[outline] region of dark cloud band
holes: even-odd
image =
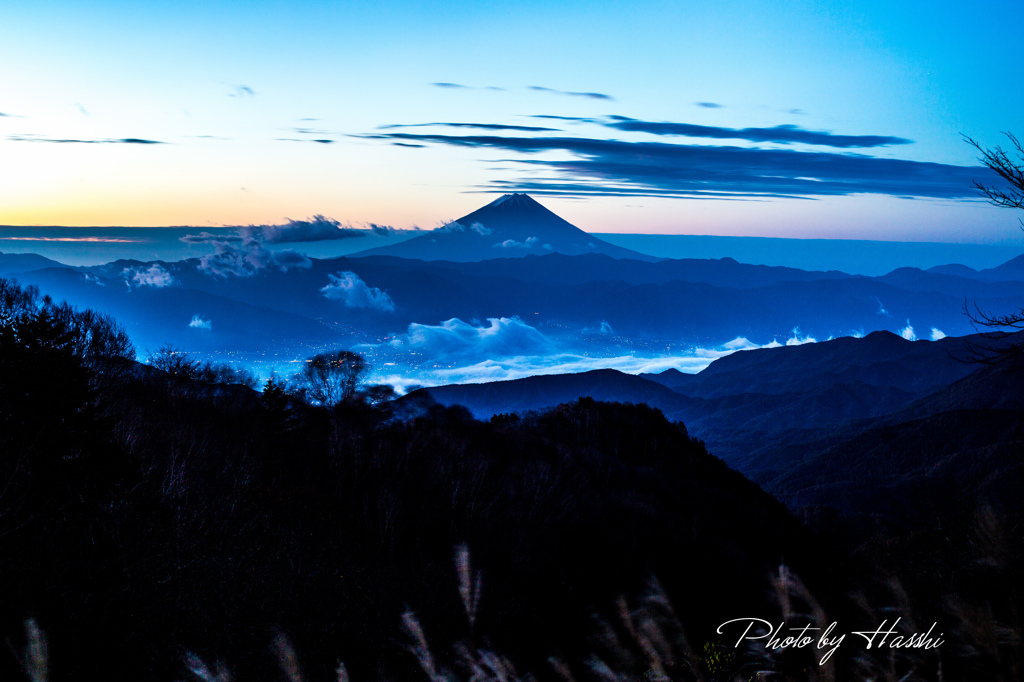
[[[498,136],[465,136],[401,133],[383,133],[366,137],[407,144],[426,143],[465,147],[498,149],[530,155],[562,151],[573,158],[560,160],[538,159],[513,159],[515,163],[550,171],[555,178],[528,181],[531,190],[549,189],[578,194],[600,192],[633,195],[730,198],[839,196],[864,193],[911,197],[950,198],[974,198],[972,180],[989,173],[982,167],[968,167],[867,156],[862,154],[623,141],[570,137],[519,138]],[[524,183],[514,183],[522,191]],[[505,183],[493,183],[496,189]]]
[[[627,132],[640,132],[662,136],[672,136],[714,139],[739,139],[759,143],[773,143],[788,144],[797,143],[838,148],[868,148],[892,145],[912,144],[912,140],[891,136],[867,135],[838,135],[828,132],[808,130],[794,125],[782,125],[769,128],[748,128],[740,129],[673,122],[651,122],[613,115],[601,118],[594,118],[540,115],[535,115],[531,118],[558,120],[573,123],[589,123]]]
[[[840,135],[824,132],[807,130],[793,125],[782,125],[769,128],[752,128],[736,129],[680,123],[643,121],[620,116],[612,116],[602,125],[623,131],[642,132],[664,136],[681,136],[714,139],[741,139],[753,142],[796,143],[843,148],[864,148],[894,145],[911,144],[911,140],[889,136],[865,135],[860,136]]]

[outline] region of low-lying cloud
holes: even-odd
[[[473,232],[479,235],[484,236],[492,234],[493,230],[478,222],[474,222],[468,227],[456,221],[451,221],[443,224],[434,230],[434,232],[449,233],[458,233]]]
[[[304,243],[359,238],[370,235],[389,236],[396,232],[394,227],[370,222],[366,228],[357,228],[320,214],[304,220],[287,219],[283,224],[241,226],[227,232],[214,234],[206,231],[181,237],[183,243],[197,245],[201,244],[213,247],[216,253],[200,258],[199,269],[211,275],[248,277],[259,271],[269,268],[284,272],[296,268],[309,268],[312,263],[308,257],[292,249],[276,250],[267,249],[267,244]]]
[[[192,315],[192,318],[188,325],[189,328],[197,329],[201,330],[212,331],[212,324],[211,320],[202,318],[199,314]]]
[[[190,235],[181,239],[192,244],[202,243],[213,247],[215,252],[199,258],[198,270],[210,275],[222,277],[250,277],[267,268],[284,272],[297,268],[302,269],[311,267],[312,262],[307,256],[291,249],[271,251],[260,240],[232,235],[224,237],[209,235],[208,239],[201,239],[201,235]]]
[[[809,343],[816,343],[817,339],[809,335],[801,336],[801,332],[798,327],[794,327],[792,331],[792,336],[786,340],[785,345],[789,346],[802,345]]]
[[[399,231],[398,229],[392,226],[374,223],[368,223],[367,226],[375,235],[387,237],[392,235]]]
[[[176,281],[172,274],[165,268],[161,265],[157,263],[153,263],[145,268],[140,267],[130,268],[126,268],[122,271],[122,275],[131,286],[142,287],[161,288],[173,285]]]
[[[537,237],[531,236],[522,242],[511,239],[503,240],[505,241],[492,245],[496,248],[513,249],[529,249],[539,241]]]
[[[388,294],[378,288],[368,286],[355,272],[345,271],[336,275],[328,274],[329,284],[320,289],[322,294],[330,300],[340,301],[347,308],[365,308],[391,312],[395,311],[395,304]]]
[[[682,353],[640,354],[609,348],[600,354],[584,351],[572,341],[553,339],[516,317],[488,318],[487,324],[469,323],[455,317],[438,325],[411,324],[406,333],[386,343],[358,349],[371,357],[377,367],[372,380],[390,384],[401,392],[414,385],[436,385],[511,380],[530,376],[581,372],[599,369],[613,369],[632,374],[661,372],[671,368],[690,373],[699,372],[716,359],[738,351],[816,342],[812,336],[801,336],[799,329],[794,329],[791,336],[783,342],[775,339],[765,344],[757,344],[742,336],[714,348],[692,348]],[[584,330],[584,333],[613,334],[612,327],[603,321],[600,330]],[[405,371],[399,372],[389,368],[403,367]]]
[[[487,325],[471,324],[454,317],[438,325],[410,324],[406,333],[387,343],[392,349],[405,352],[414,352],[420,356],[444,363],[486,361],[491,358],[530,355],[541,355],[557,350],[557,345],[535,328],[523,322],[517,317],[487,318]]]
[[[607,336],[610,336],[614,335],[614,331],[611,325],[606,321],[602,320],[598,327],[585,327],[581,330],[583,334],[595,334]]]
[[[359,229],[323,215],[317,214],[305,220],[288,219],[284,224],[272,225],[251,225],[238,228],[238,235],[244,239],[253,239],[269,244],[326,241],[365,237],[374,230]]]

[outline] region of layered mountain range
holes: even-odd
[[[686,425],[691,435],[703,439],[711,451],[793,508],[824,505],[847,512],[905,519],[957,500],[976,504],[980,498],[1016,507],[1014,493],[1024,481],[1024,398],[1019,367],[1011,360],[990,365],[973,362],[980,347],[994,351],[1024,342],[1020,335],[982,336],[911,342],[888,332],[875,332],[862,339],[844,338],[813,344],[741,351],[719,359],[695,376],[673,370],[635,377],[611,369],[470,385],[453,385],[419,389],[404,400],[466,405],[479,420],[498,414],[524,414],[588,396],[598,400],[649,404]]]
[[[642,352],[659,347],[715,347],[742,336],[758,346],[792,337],[823,339],[882,330],[900,332],[910,325],[918,336],[971,334],[974,330],[964,311],[965,301],[991,312],[1012,312],[1024,295],[1024,277],[993,281],[994,271],[969,277],[917,270],[901,270],[876,278],[743,264],[730,260],[668,260],[653,263],[598,254],[573,256],[554,254],[473,262],[429,261],[383,256],[305,259],[301,267],[259,269],[244,276],[213,274],[200,258],[174,262],[117,261],[102,266],[75,268],[23,259],[0,270],[59,299],[113,313],[128,326],[138,345],[149,348],[167,342],[203,352],[274,348],[283,356],[301,355],[314,346],[371,343],[406,331],[410,324],[436,324],[455,318],[466,321],[516,317],[548,336],[595,338],[588,330],[602,330],[603,341],[638,342]],[[1014,278],[1018,264],[1011,260],[997,274]],[[189,326],[196,315],[209,324],[199,329]]]

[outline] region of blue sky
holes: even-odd
[[[0,40],[0,225],[240,225],[324,214],[357,226],[370,222],[428,229],[488,202],[492,192],[527,190],[576,225],[591,231],[854,238],[986,243],[1020,239],[1015,214],[974,201],[969,185],[978,154],[961,140],[961,133],[998,145],[1003,129],[1024,134],[1024,90],[1011,83],[1024,7],[1018,2],[735,2],[705,3],[507,3],[187,2],[164,6],[111,2],[40,2],[5,8]]]

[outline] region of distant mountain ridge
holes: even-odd
[[[788,340],[799,326],[799,335],[824,339],[883,329],[899,331],[910,322],[921,337],[931,336],[933,327],[952,337],[974,332],[962,309],[965,298],[987,310],[1015,310],[1024,295],[1024,283],[983,281],[910,269],[880,278],[742,264],[730,259],[708,260],[688,259],[645,262],[592,253],[575,256],[550,253],[519,258],[498,258],[477,262],[411,260],[394,256],[374,256],[310,259],[308,267],[259,270],[249,277],[218,277],[205,272],[199,259],[175,262],[120,260],[102,266],[73,268],[55,265],[13,274],[25,284],[37,284],[45,294],[117,315],[134,332],[136,343],[145,347],[170,342],[193,350],[230,352],[243,335],[255,334],[250,346],[271,339],[283,354],[299,340],[299,328],[320,343],[374,342],[384,336],[403,333],[411,323],[434,325],[456,318],[465,322],[517,317],[547,336],[587,337],[588,343],[635,339],[710,348],[743,336],[756,344]],[[365,288],[385,292],[394,305],[385,309],[353,306],[325,297],[324,290],[339,273],[354,272]],[[212,322],[213,334],[188,326],[194,314]],[[287,324],[280,314],[304,317],[303,325]],[[137,275],[152,271],[161,275],[155,283]],[[150,304],[158,289],[163,305],[157,309]]]
[[[10,274],[15,274],[25,272],[51,267],[68,267],[58,262],[36,254],[26,253],[6,253],[0,252],[0,276]]]
[[[400,243],[361,251],[352,256],[387,255],[419,260],[478,261],[496,258],[514,258],[552,253],[575,255],[596,253],[618,258],[626,258],[650,262],[659,259],[621,247],[609,244],[569,223],[524,193],[505,195],[471,213],[428,233]]]
[[[744,393],[785,394],[859,380],[872,386],[897,388],[917,393],[935,390],[965,376],[975,368],[965,362],[970,354],[963,338],[945,338],[938,341],[909,341],[888,331],[876,331],[863,338],[845,337],[817,343],[740,351],[718,359],[699,374],[686,374],[673,370],[657,375],[642,375],[681,393],[702,398],[713,398]]]

